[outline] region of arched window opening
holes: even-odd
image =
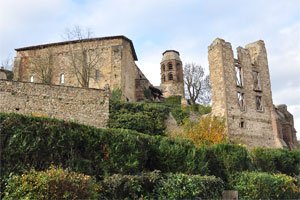
[[[34,76],[32,76],[34,75],[30,76],[30,82],[34,82]]]
[[[173,67],[172,63],[168,63],[168,69],[171,70],[173,69]]]
[[[173,80],[173,74],[171,72],[168,76],[169,80]]]
[[[162,76],[162,81],[165,82],[166,80],[165,75]]]
[[[60,77],[60,84],[64,84],[65,80],[64,79],[64,74],[61,74]]]
[[[165,65],[163,63],[162,68],[162,70],[165,71]]]
[[[176,65],[176,69],[179,70],[180,68],[180,63],[177,63]]]

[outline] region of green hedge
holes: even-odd
[[[251,151],[251,155],[255,168],[259,170],[264,172],[275,173],[282,173],[293,176],[298,175],[300,175],[300,150],[296,150],[292,151],[285,149],[270,149],[260,148],[256,148]]]
[[[234,189],[239,191],[239,198],[244,199],[300,199],[300,190],[295,184],[295,179],[289,176],[282,174],[270,174],[263,172],[243,172],[236,177],[234,181]]]
[[[101,129],[75,123],[46,118],[30,117],[14,114],[6,114],[0,113],[1,147],[1,176],[2,186],[9,174],[12,173],[20,174],[27,170],[33,169],[40,170],[45,170],[52,164],[73,170],[79,173],[96,176],[98,180],[104,176],[108,176],[115,173],[130,174],[135,174],[145,170],[151,171],[156,169],[165,172],[176,172],[192,174],[211,175],[215,175],[222,178],[226,178],[229,173],[227,170],[234,171],[247,170],[249,166],[245,164],[248,159],[247,154],[240,152],[246,152],[245,148],[239,146],[226,144],[222,145],[214,145],[210,147],[204,146],[198,148],[189,141],[181,139],[176,140],[161,136],[151,136],[139,133],[131,130]],[[232,163],[234,163],[233,167],[229,167]]]
[[[121,128],[126,129],[135,130],[139,132],[151,135],[163,135],[165,128],[164,122],[168,117],[170,110],[169,108],[163,105],[157,104],[153,104],[140,102],[136,103],[132,103],[117,101],[110,101],[110,113],[108,123],[108,127],[113,128]]]
[[[149,172],[138,175],[126,175],[116,174],[110,177],[105,179],[102,183],[101,197],[104,197],[108,199],[216,199],[221,197],[224,188],[223,185],[223,181],[219,178],[204,176],[197,175],[175,174],[169,173],[163,174],[158,171],[152,171],[154,172]]]

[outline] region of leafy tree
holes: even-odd
[[[193,141],[195,145],[199,146],[202,145],[212,145],[216,143],[221,143],[226,141],[227,139],[227,129],[225,124],[225,120],[217,117],[205,116],[207,117],[200,117],[198,122],[194,122],[188,119],[185,120],[184,124],[184,128],[185,136]]]
[[[191,104],[196,104],[196,102],[203,104],[208,103],[210,103],[210,99],[211,99],[210,95],[211,87],[210,82],[209,75],[205,75],[204,68],[200,65],[198,65],[194,63],[190,63],[186,64],[183,71],[185,87],[186,87],[186,95],[187,93]]]

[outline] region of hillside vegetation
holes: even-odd
[[[133,199],[142,197],[153,198],[216,198],[220,196],[224,188],[229,189],[238,189],[244,197],[253,198],[260,192],[257,188],[253,190],[250,186],[255,186],[258,182],[266,185],[273,198],[299,198],[299,189],[296,185],[300,172],[300,151],[290,151],[283,149],[269,149],[257,148],[249,152],[246,148],[238,145],[228,144],[217,144],[210,146],[204,146],[196,147],[191,141],[182,139],[171,139],[161,135],[162,128],[152,121],[156,118],[147,118],[149,130],[158,131],[153,133],[145,134],[133,130],[117,129],[97,129],[93,127],[70,122],[66,122],[54,119],[0,113],[1,153],[1,192],[4,196],[5,186],[8,200],[12,191],[23,191],[24,185],[18,175],[28,174],[30,170],[45,171],[52,165],[78,173],[94,177],[98,185],[95,190],[99,198],[118,199],[127,197]],[[247,185],[244,179],[251,180]],[[119,119],[113,119],[116,121],[110,123],[115,124]],[[158,112],[149,108],[150,112]],[[122,119],[135,119],[130,117]],[[14,189],[10,191],[12,184]],[[281,173],[286,175],[275,175]],[[162,113],[162,118],[166,114]]]

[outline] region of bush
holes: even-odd
[[[158,169],[164,172],[174,172],[174,173],[178,172],[191,174],[195,174],[208,175],[209,173],[207,158],[206,147],[196,148],[189,140],[177,139],[172,139],[165,137],[158,136],[152,140],[151,145],[151,149],[149,157],[149,161],[148,165],[150,170]]]
[[[158,171],[152,171],[154,172],[141,173],[143,174],[133,176],[116,174],[110,177],[105,179],[102,183],[103,193],[100,195],[105,196],[109,199],[178,199],[198,199],[203,198],[208,199],[221,197],[223,190],[223,182],[220,178],[202,176],[196,175],[174,174],[170,173],[166,174],[163,174]]]
[[[293,176],[296,175],[300,174],[300,150],[296,150],[292,151],[285,149],[272,149],[260,148],[256,148],[251,151],[251,155],[255,168],[259,170],[264,172],[275,173],[282,173]]]
[[[144,103],[138,102],[140,103],[128,103],[117,101],[110,101],[110,114],[108,122],[108,127],[113,128],[119,128],[135,130],[146,134],[153,135],[163,135],[165,128],[164,122],[168,117],[170,110],[168,107],[162,105],[156,104]]]
[[[172,173],[166,175],[164,179],[160,179],[157,186],[154,190],[157,196],[156,197],[160,199],[219,199],[222,195],[224,188],[223,182],[220,178],[210,177],[202,177],[198,175],[173,174]]]
[[[232,189],[232,185],[230,183],[232,178],[236,173],[240,173],[240,172],[249,170],[253,170],[253,168],[247,149],[243,147],[238,145],[228,144],[216,144],[209,147],[207,152],[208,156],[207,161],[208,159],[209,167],[211,174],[221,178],[226,184],[226,186],[225,184],[226,189]]]
[[[48,169],[51,164],[72,170],[76,172],[95,176],[98,181],[115,173],[128,174],[134,174],[146,171],[160,170],[166,172],[207,175],[211,174],[228,181],[229,174],[251,169],[251,164],[246,149],[238,145],[222,144],[217,145],[196,147],[191,141],[182,139],[173,139],[161,136],[151,136],[139,133],[133,130],[101,129],[75,123],[46,118],[34,117],[30,117],[14,114],[6,114],[0,113],[1,153],[1,166],[0,170],[1,186],[1,191],[3,191],[4,185],[10,173],[21,174],[27,170],[34,169],[39,171]]]
[[[257,172],[244,172],[235,178],[234,185],[234,189],[239,191],[239,197],[243,199],[296,199],[300,198],[300,190],[295,184],[295,179],[289,176],[282,174],[276,174],[272,175],[267,173]]]
[[[68,168],[79,173],[83,173],[89,175],[95,175],[98,179],[103,175],[110,175],[114,173],[135,173],[144,169],[148,159],[149,144],[150,138],[146,135],[138,133],[134,131],[97,129],[89,126],[68,122],[51,119],[47,119],[36,117],[27,117],[15,114],[0,114],[1,151],[1,181],[5,180],[11,172],[20,174],[27,170],[33,168],[39,171],[47,169],[51,163],[64,168]]]
[[[167,97],[165,102],[166,104],[175,105],[181,105],[181,99],[182,97],[178,95],[173,95],[175,96],[171,96]]]
[[[184,136],[192,140],[194,144],[198,146],[203,145],[210,145],[218,143],[226,142],[227,138],[227,130],[224,119],[220,119],[216,117],[206,116],[208,117],[200,117],[198,122],[197,120],[197,122],[186,119],[184,122]]]
[[[92,199],[97,197],[97,193],[98,187],[95,181],[89,176],[84,175],[66,171],[60,168],[51,167],[49,170],[38,172],[34,170],[31,170],[25,174],[19,175],[15,175],[9,178],[7,186],[5,190],[5,194],[4,199]]]
[[[175,106],[171,108],[171,112],[176,121],[178,125],[181,125],[184,121],[186,119],[189,117],[190,113],[188,110],[184,110],[180,108],[182,107],[175,107]]]

